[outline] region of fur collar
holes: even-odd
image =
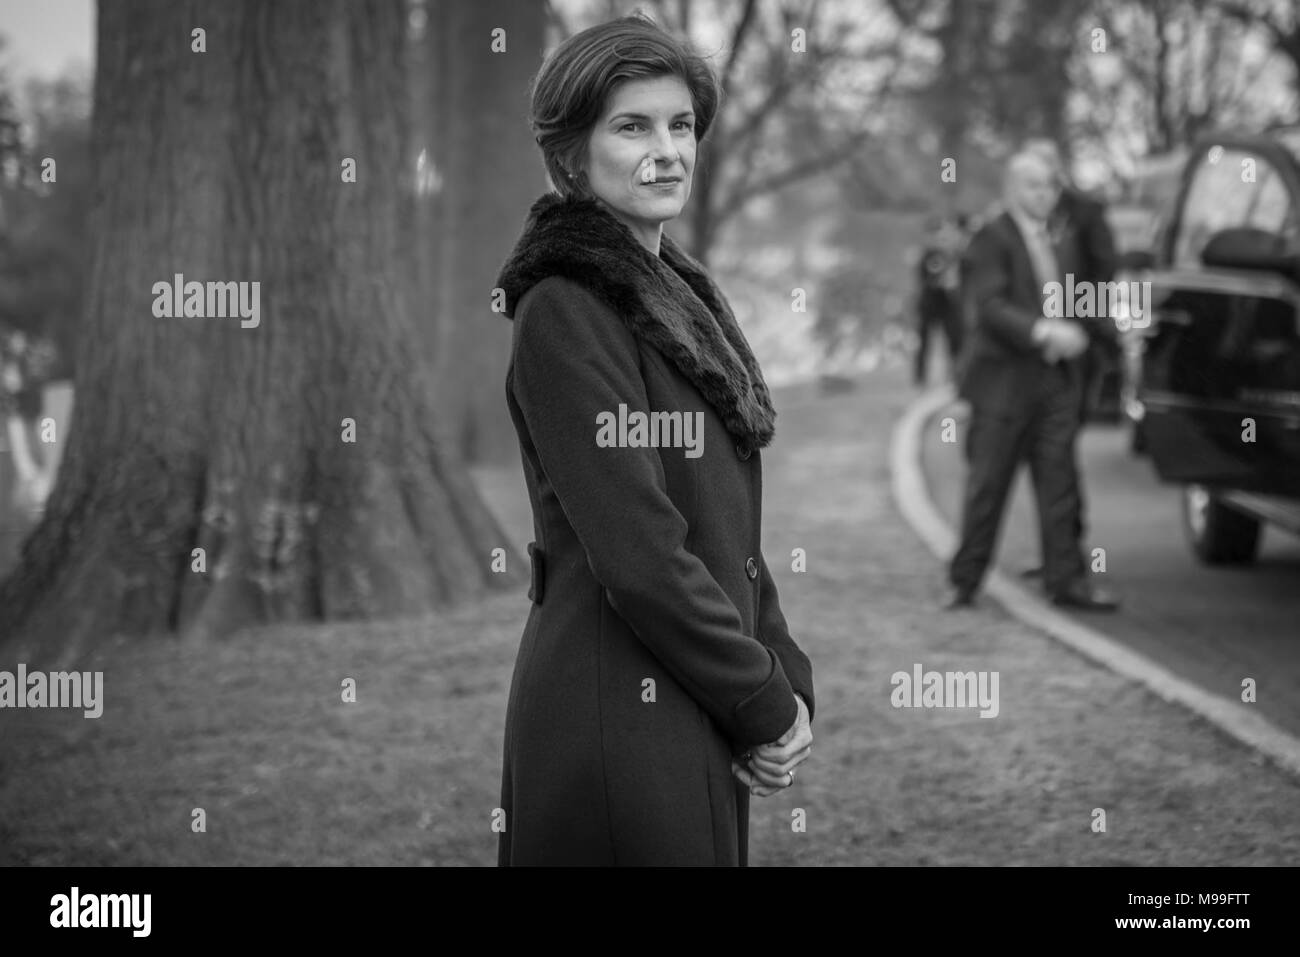
[[[726,299],[699,263],[683,252],[665,232],[657,258],[635,239],[628,228],[595,199],[566,199],[555,193],[546,193],[532,205],[520,239],[502,269],[495,285],[505,291],[506,317],[513,320],[517,303],[532,286],[550,275],[560,275],[580,283],[617,313],[636,337],[658,350],[700,393],[717,412],[730,433],[751,450],[767,446],[773,437],[775,413],[767,386]]]

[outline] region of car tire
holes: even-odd
[[[1186,485],[1182,491],[1182,511],[1184,532],[1193,551],[1203,563],[1214,565],[1246,564],[1253,561],[1257,553],[1261,529],[1260,521],[1226,505],[1211,491],[1201,485]]]

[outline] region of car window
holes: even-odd
[[[1275,167],[1259,165],[1255,194],[1243,225],[1294,238],[1296,225],[1295,210],[1284,180]]]
[[[1274,166],[1262,158],[1239,149],[1223,149],[1221,155],[1207,154],[1201,161],[1185,197],[1174,243],[1173,260],[1175,267],[1198,268],[1202,250],[1212,236],[1223,229],[1248,226],[1292,236],[1296,228],[1296,213],[1284,181]],[[1247,158],[1255,161],[1255,182],[1242,182],[1243,162]]]
[[[1135,203],[1151,209],[1163,212],[1171,208],[1176,200],[1180,179],[1181,167],[1166,166],[1146,173],[1137,177],[1133,190]]]

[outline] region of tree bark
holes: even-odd
[[[442,181],[432,206],[436,232],[429,260],[438,279],[433,347],[437,371],[437,402],[451,441],[468,462],[518,462],[518,448],[503,394],[511,335],[510,323],[492,310],[492,292],[497,273],[519,237],[530,205],[547,189],[541,154],[528,127],[530,81],[542,63],[547,11],[540,0],[430,0],[431,26],[428,39],[434,86],[429,108],[435,115],[431,150]],[[500,29],[504,49],[493,50],[494,30]]]
[[[41,652],[73,657],[93,640],[174,631],[200,639],[265,621],[413,615],[522,579],[518,560],[497,576],[489,569],[493,547],[511,549],[456,458],[438,446],[411,311],[412,280],[401,209],[411,201],[414,161],[404,120],[406,8],[401,0],[135,0],[100,4],[94,126],[97,179],[88,298],[79,340],[75,414],[65,458],[43,520],[26,542],[20,567],[0,587],[0,633]],[[246,329],[239,318],[155,318],[153,285],[178,273],[189,281],[260,282],[260,325]],[[206,52],[193,52],[191,30],[206,30]],[[356,183],[342,181],[344,158],[356,161]],[[194,548],[206,550],[206,572],[193,570]],[[355,420],[355,442],[344,442],[344,419]]]
[[[691,229],[687,245],[688,252],[705,267],[709,267],[711,250],[716,237],[716,227],[715,172],[713,158],[716,147],[721,155],[725,155],[725,146],[718,149],[717,144],[725,141],[726,132],[721,122],[717,122],[710,136],[699,147],[692,185]]]

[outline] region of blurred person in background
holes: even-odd
[[[949,586],[942,603],[949,609],[971,606],[991,561],[1009,493],[1021,460],[1029,461],[1037,503],[1044,562],[1044,585],[1055,604],[1091,610],[1114,610],[1118,601],[1090,583],[1079,537],[1080,484],[1075,457],[1081,370],[1077,361],[1089,342],[1085,330],[1074,319],[1045,317],[1043,307],[1046,285],[1062,281],[1080,257],[1074,242],[1054,243],[1048,224],[1058,197],[1059,184],[1051,164],[1036,153],[1020,152],[1009,161],[1004,184],[1005,212],[988,222],[973,239],[968,252],[969,297],[974,319],[960,392],[972,407],[966,433],[967,474],[960,543],[948,569]]]
[[[1076,285],[1082,282],[1097,284],[1112,281],[1117,263],[1114,238],[1105,216],[1105,204],[1077,188],[1064,165],[1060,149],[1051,139],[1035,138],[1026,141],[1022,150],[1039,156],[1051,166],[1060,191],[1058,200],[1049,220],[1049,229],[1059,242],[1074,242],[1078,251],[1078,260],[1074,272]],[[1091,383],[1104,357],[1105,341],[1113,344],[1118,341],[1118,331],[1110,317],[1101,317],[1084,323],[1089,336],[1089,348],[1081,358],[1085,384]],[[1086,389],[1080,407],[1080,425],[1084,421],[1087,409]]]
[[[917,262],[917,291],[916,306],[919,338],[914,367],[914,384],[922,388],[926,384],[931,336],[937,328],[943,331],[952,371],[956,369],[962,343],[962,323],[960,293],[960,263],[964,245],[964,235],[956,222],[937,218],[930,219]]]
[[[1042,158],[1052,168],[1060,193],[1049,220],[1049,230],[1058,242],[1073,243],[1078,255],[1074,271],[1076,286],[1084,282],[1099,284],[1113,280],[1117,265],[1114,238],[1105,215],[1105,204],[1091,197],[1076,187],[1065,166],[1059,147],[1050,139],[1036,138],[1025,141],[1023,149]],[[1081,321],[1088,336],[1088,345],[1079,360],[1083,385],[1079,395],[1078,425],[1080,429],[1086,423],[1091,402],[1099,378],[1107,367],[1119,361],[1119,332],[1111,317],[1102,316]],[[1081,491],[1076,534],[1082,540],[1086,531],[1086,502]],[[1024,570],[1025,578],[1040,577],[1044,571],[1040,565]],[[1099,295],[1096,302],[1104,301]]]

